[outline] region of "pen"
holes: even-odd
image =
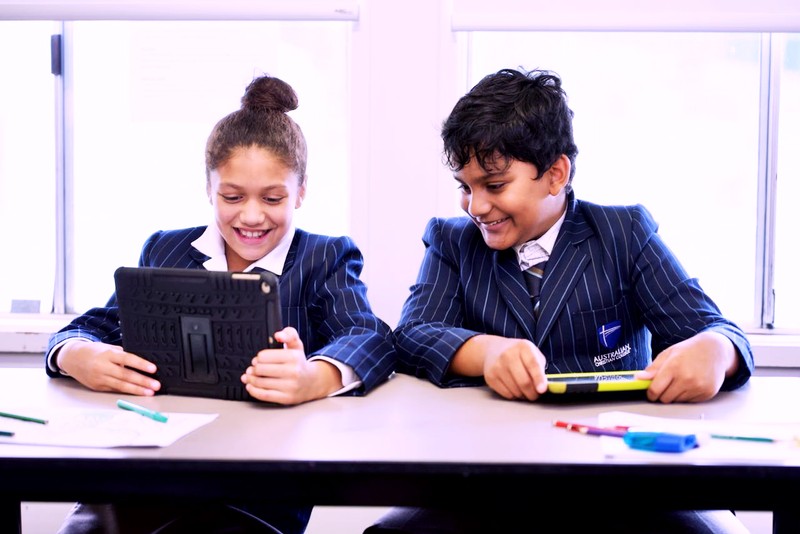
[[[23,421],[32,422],[40,424],[47,424],[49,421],[41,419],[20,415],[4,412],[0,412],[0,417],[3,417]]]
[[[117,407],[134,412],[158,422],[167,423],[168,417],[160,412],[154,411],[138,405],[122,400],[117,400]]]
[[[14,436],[14,432],[0,430],[0,437],[12,437]]]
[[[618,427],[611,428],[599,427],[589,425],[565,422],[563,421],[554,421],[554,426],[589,435],[603,435],[615,437],[622,437],[627,433],[626,429]]]

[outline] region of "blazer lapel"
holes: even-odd
[[[204,254],[192,246],[190,246],[188,252],[189,257],[196,263],[197,268],[203,268],[203,263],[211,258]]]
[[[513,317],[517,320],[529,339],[534,340],[533,326],[535,322],[531,300],[528,294],[528,290],[514,252],[511,248],[504,251],[494,251],[495,276],[499,289],[500,298],[504,301]]]
[[[590,256],[582,244],[593,232],[591,227],[576,208],[577,202],[571,195],[567,215],[545,270],[541,288],[539,318],[536,325],[535,343],[540,344],[549,333],[566,303],[569,296],[590,262]]]
[[[289,270],[297,259],[298,251],[300,244],[301,239],[305,232],[297,228],[285,260],[282,272],[285,273]]]

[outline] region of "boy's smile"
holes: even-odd
[[[564,188],[569,175],[569,160],[564,155],[537,180],[538,169],[532,164],[516,160],[509,160],[509,165],[484,170],[474,157],[463,169],[455,173],[455,179],[460,183],[462,208],[479,228],[487,245],[494,250],[503,250],[541,236],[558,220],[566,206],[566,196]]]

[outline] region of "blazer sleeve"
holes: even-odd
[[[647,210],[641,206],[635,206],[633,213],[632,245],[635,260],[633,279],[638,305],[643,312],[648,329],[652,332],[653,357],[668,347],[703,331],[710,330],[720,332],[731,340],[738,352],[739,366],[737,373],[724,381],[722,390],[736,389],[748,381],[754,370],[754,361],[751,346],[743,331],[734,323],[724,317],[715,302],[704,292],[697,278],[690,278],[673,253],[665,244],[657,233],[657,225]]]
[[[301,269],[282,275],[282,291],[285,287],[289,301],[287,323],[296,327],[304,341],[307,356],[325,356],[350,366],[362,382],[360,387],[348,393],[354,395],[366,394],[388,378],[395,370],[396,354],[391,337],[391,328],[373,313],[367,298],[367,287],[359,277],[363,267],[363,256],[350,237],[332,238],[308,234],[297,253]]]
[[[441,387],[476,385],[484,383],[482,377],[461,377],[448,375],[449,366],[455,353],[467,340],[480,333],[465,327],[464,296],[459,274],[460,256],[457,245],[465,238],[462,229],[456,225],[446,224],[444,219],[434,218],[429,221],[423,235],[425,250],[418,276],[403,307],[400,320],[393,334],[398,356],[398,371],[424,378]]]

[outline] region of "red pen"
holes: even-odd
[[[561,421],[554,421],[554,426],[589,435],[603,435],[617,437],[623,437],[627,432],[627,427],[618,427],[608,428],[576,423],[572,423]]]

